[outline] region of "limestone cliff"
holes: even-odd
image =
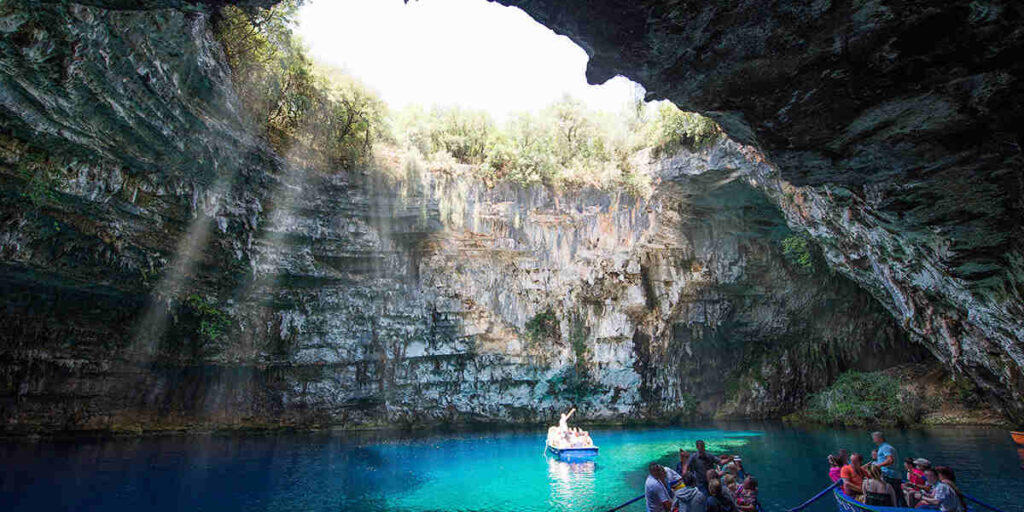
[[[768,185],[792,226],[815,237],[833,267],[862,285],[955,373],[968,375],[1016,419],[1024,418],[1024,170],[1021,133],[1024,61],[1016,57],[1024,48],[1019,2],[961,0],[930,4],[902,1],[785,1],[768,4],[754,0],[730,2],[498,0],[503,4],[519,6],[548,27],[571,38],[589,52],[588,77],[595,84],[620,73],[642,83],[654,97],[669,98],[680,107],[715,117],[732,138],[760,149],[781,174]]]
[[[649,199],[590,189],[562,191],[501,185],[491,188],[469,177],[427,172],[410,162],[396,175],[354,168],[325,175],[292,166],[249,135],[203,9],[106,10],[67,2],[34,6],[13,2],[2,7],[0,122],[2,126],[0,232],[0,421],[5,431],[362,425],[455,421],[536,422],[573,402],[588,419],[656,421],[701,414],[771,417],[788,412],[846,368],[876,369],[927,357],[910,338],[921,336],[935,356],[950,357],[929,333],[891,319],[901,308],[888,299],[912,277],[893,263],[898,255],[917,273],[930,261],[907,249],[907,232],[881,228],[882,218],[865,216],[864,198],[843,187],[794,187],[752,147],[727,140],[703,151],[660,160],[637,154],[635,164],[661,180]],[[826,250],[808,253],[809,265],[784,254],[782,241],[798,235],[789,226],[810,230]],[[956,361],[974,361],[981,345],[965,342]],[[866,288],[829,269],[826,260]],[[927,305],[946,304],[926,293]]]

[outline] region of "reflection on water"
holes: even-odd
[[[390,434],[316,433],[242,437],[191,437],[97,441],[17,443],[0,441],[0,511],[99,510],[115,512],[211,511],[240,510],[267,512],[293,511],[400,512],[468,511],[509,512],[592,512],[606,510],[641,493],[649,461],[674,466],[680,448],[692,449],[696,439],[703,439],[712,453],[741,454],[747,470],[759,478],[761,498],[767,512],[779,512],[798,504],[828,484],[825,455],[841,447],[867,454],[873,448],[868,432],[860,430],[804,429],[769,423],[713,429],[656,428],[591,430],[602,451],[594,461],[564,462],[544,454],[545,431]],[[999,429],[949,427],[886,432],[902,456],[920,456],[954,467],[964,490],[1009,512],[1024,512],[1024,506],[1006,491],[1020,486],[1024,453]],[[834,512],[835,504],[821,501],[806,512]],[[643,510],[640,503],[625,512]]]
[[[595,479],[596,463],[592,461],[582,461],[572,462],[562,461],[553,456],[546,456],[548,467],[548,476],[551,483],[551,501],[560,504],[571,505],[574,500],[592,501],[595,493]]]

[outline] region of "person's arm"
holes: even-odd
[[[661,484],[659,491],[659,499],[662,504],[664,512],[671,512],[671,496],[666,486]]]
[[[575,410],[575,408],[572,408],[569,412],[566,417],[567,420],[574,414]]]
[[[844,493],[852,497],[855,495],[863,493],[861,487],[852,483],[849,479],[844,479]]]

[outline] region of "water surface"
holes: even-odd
[[[866,431],[792,428],[776,424],[724,425],[711,429],[665,428],[621,429],[591,429],[602,454],[592,463],[566,464],[543,454],[544,431],[395,434],[306,433],[243,437],[204,436],[37,443],[11,442],[0,444],[0,510],[211,511],[517,511],[602,511],[637,495],[642,488],[646,464],[653,459],[674,465],[677,448],[688,447],[703,438],[712,452],[742,454],[748,468],[760,479],[766,512],[783,512],[827,485],[825,454],[841,447],[868,453],[873,447]],[[903,455],[923,456],[956,469],[965,490],[1012,512],[1024,512],[1017,496],[1024,480],[1016,449],[1004,429],[961,427],[890,432],[890,439]],[[811,511],[836,510],[825,502]],[[643,511],[642,502],[624,510]]]

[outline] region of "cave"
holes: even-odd
[[[660,102],[715,130],[663,149],[626,152],[612,163],[615,187],[522,174],[505,160],[491,164],[494,146],[445,153],[452,163],[378,152],[371,166],[371,114],[353,121],[351,104],[366,97],[323,93],[349,108],[345,124],[310,106],[259,105],[268,87],[286,88],[253,71],[229,32],[276,7],[273,0],[9,1],[0,12],[0,372],[0,434],[6,437],[275,432],[338,429],[530,428],[574,407],[579,421],[606,425],[661,426],[716,421],[811,421],[815,401],[855,378],[890,379],[902,400],[895,426],[950,422],[1007,425],[1024,423],[1024,114],[1022,6],[1008,1],[950,1],[937,6],[903,1],[726,2],[494,0],[571,39],[587,54],[586,80],[595,85],[622,76],[643,86],[645,102]],[[274,112],[266,126],[252,122],[258,108]],[[495,172],[484,176],[467,162]]]

